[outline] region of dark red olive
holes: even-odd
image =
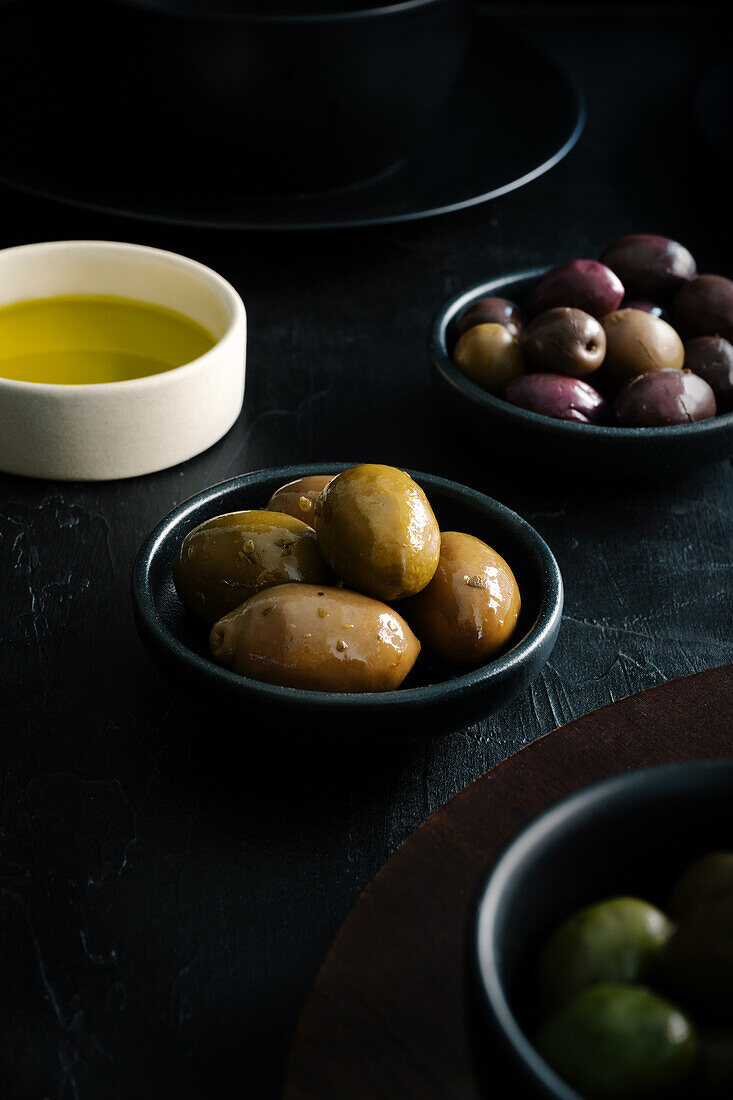
[[[468,307],[455,323],[453,327],[453,336],[456,342],[465,331],[480,324],[489,323],[498,323],[506,327],[515,338],[519,337],[523,328],[523,317],[518,305],[508,299],[497,297],[487,297],[478,300]]]
[[[532,317],[551,308],[562,306],[577,308],[598,318],[617,309],[624,297],[624,288],[620,280],[607,266],[594,260],[578,259],[557,266],[539,278],[530,292],[528,300],[528,311]]]
[[[641,299],[637,300],[624,300],[621,305],[620,309],[634,309],[648,313],[665,321],[671,324],[671,316],[668,310],[661,306],[650,301]]]
[[[673,305],[673,315],[675,323],[684,336],[720,335],[733,343],[733,281],[719,275],[701,275],[684,285],[676,294]]]
[[[606,335],[599,321],[583,311],[566,307],[558,307],[539,314],[525,330],[522,347],[526,360],[537,370],[544,370],[574,377],[585,377],[599,368],[603,361],[606,351]]]
[[[600,422],[605,419],[607,409],[605,400],[592,386],[582,380],[549,373],[538,373],[516,378],[505,387],[503,395],[508,402],[530,411],[553,418],[588,424]]]
[[[696,275],[696,263],[689,251],[682,245],[665,237],[651,234],[630,234],[617,239],[605,248],[600,259],[615,272],[632,298],[667,300],[679,286]]]
[[[618,424],[629,427],[654,427],[685,424],[710,418],[717,414],[715,396],[710,386],[701,378],[687,370],[664,369],[640,375],[630,380],[620,391],[613,404],[613,417]]]
[[[733,409],[733,345],[721,336],[703,336],[692,339],[685,344],[685,352],[684,367],[705,380],[713,390],[719,412],[726,412]]]

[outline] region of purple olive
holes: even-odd
[[[566,307],[557,307],[540,314],[532,321],[525,331],[522,347],[527,362],[537,370],[545,370],[574,377],[585,377],[599,368],[603,361],[606,351],[606,336],[600,322],[583,311]]]
[[[719,412],[726,412],[733,409],[733,345],[721,336],[703,336],[692,339],[685,344],[685,352],[684,367],[705,380],[713,390]]]
[[[564,306],[577,308],[598,318],[617,309],[624,297],[624,288],[620,280],[607,266],[594,260],[578,259],[559,265],[539,278],[532,288],[528,300],[528,312],[533,316],[555,307]]]
[[[666,300],[683,284],[696,276],[696,263],[689,251],[677,242],[661,236],[650,234],[632,234],[621,237],[607,246],[601,254],[601,260],[614,271],[624,285],[628,294],[633,298]]]
[[[733,281],[719,275],[701,275],[684,285],[676,294],[673,305],[673,315],[677,326],[684,336],[720,335],[733,343]]]
[[[456,342],[467,329],[486,323],[498,323],[506,327],[515,338],[519,337],[523,328],[523,319],[521,311],[516,303],[504,298],[494,297],[486,297],[478,300],[468,307],[454,324],[453,333]]]
[[[642,312],[648,313],[665,321],[671,324],[671,316],[668,310],[661,306],[650,301],[641,299],[635,300],[625,300],[621,304],[620,309],[635,309]]]
[[[588,424],[601,422],[606,416],[606,402],[594,388],[582,380],[551,373],[536,373],[517,378],[508,384],[502,394],[508,402],[533,412],[553,418]]]
[[[711,387],[701,378],[687,370],[664,369],[635,377],[622,388],[613,404],[613,417],[618,424],[629,427],[653,427],[685,424],[714,417],[717,411],[715,397]]]

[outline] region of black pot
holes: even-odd
[[[149,172],[166,184],[183,182],[215,191],[222,182],[248,193],[290,193],[343,186],[386,171],[404,156],[453,84],[463,60],[470,28],[472,0],[417,0],[360,8],[351,0],[309,0],[315,14],[304,14],[295,0],[80,0],[69,7],[46,1],[35,21],[38,46],[66,116],[67,139],[93,149],[108,172]]]

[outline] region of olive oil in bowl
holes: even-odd
[[[98,295],[68,295],[21,301],[0,307],[0,378],[35,383],[73,385],[110,383],[142,378],[175,369],[198,358],[213,347],[216,341],[206,329],[195,321],[166,307],[125,298]]]

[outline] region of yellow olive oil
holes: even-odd
[[[70,295],[50,298],[27,300],[0,307],[0,377],[28,382],[62,384],[108,383],[140,378],[171,370],[192,361],[210,349],[216,341],[206,329],[188,317],[161,306],[119,297],[88,295]]]

